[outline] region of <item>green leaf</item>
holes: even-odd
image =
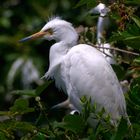
[[[38,96],[49,86],[52,82],[53,81],[48,81],[46,82],[42,85],[37,87],[36,91],[35,91],[37,96]]]
[[[21,95],[25,95],[33,97],[37,96],[36,95],[35,90],[15,90],[9,93],[12,93],[10,94]]]
[[[114,34],[110,37],[109,42],[123,41],[126,45],[132,48],[136,49],[140,49],[140,45],[139,47],[140,41],[140,29],[137,25],[133,24],[129,24],[131,25],[128,25],[128,29],[127,27],[126,30],[122,32],[112,33]]]
[[[135,49],[140,49],[140,36],[131,36],[133,37],[129,37],[124,39],[124,43],[131,47]]]
[[[37,133],[33,138],[32,136],[32,140],[46,140],[46,136],[43,134],[39,132],[40,133]]]
[[[112,65],[112,67],[116,74],[119,80],[121,80],[125,77],[126,71],[123,69],[124,68],[119,65]]]
[[[94,7],[98,4],[97,3],[96,1],[86,0],[81,0],[76,4],[75,8],[85,5],[90,8]]]
[[[0,111],[0,116],[9,116],[9,111]]]
[[[127,130],[128,132],[127,121],[126,120],[122,118],[119,124],[116,134],[113,136],[112,136],[111,140],[123,140],[124,136],[125,137]]]
[[[64,121],[61,123],[57,123],[56,122],[55,127],[58,127],[66,129],[75,133],[81,133],[83,131],[85,124],[81,116],[77,115],[67,115],[64,117]]]
[[[10,111],[15,113],[22,114],[30,112],[33,112],[34,110],[34,108],[29,108],[29,103],[27,99],[18,99],[14,102],[14,106],[10,107]]]
[[[0,133],[1,131],[7,136],[12,136],[13,135],[13,131],[16,132],[14,131],[22,132],[23,134],[23,132],[27,133],[32,132],[33,133],[37,128],[33,125],[31,123],[18,121],[14,120],[5,120],[7,121],[0,122]]]
[[[26,122],[21,122],[15,121],[14,123],[13,121],[15,129],[18,130],[26,132],[32,132],[37,129],[36,128],[36,127],[30,123]],[[13,129],[13,128],[12,127],[12,129]]]
[[[140,65],[140,57],[139,57],[135,59],[134,60],[133,62]]]
[[[132,87],[134,88],[131,88],[131,91],[129,95],[132,101],[136,104],[140,105],[140,93],[139,95],[140,91],[140,86],[138,84]]]
[[[135,136],[132,138],[135,140],[139,140],[140,136],[140,125],[137,121],[136,123],[133,123],[133,131],[135,132]]]
[[[74,130],[76,132],[81,132],[82,131],[84,127],[84,123],[82,117],[78,115],[68,115],[64,117],[64,122],[66,123],[66,127],[67,129],[71,129],[73,131]]]
[[[140,29],[140,18],[136,16],[133,16],[132,18],[133,20]]]
[[[126,0],[124,1],[125,3],[131,5],[129,4],[133,5],[137,5],[135,6],[140,5],[140,0]]]
[[[0,132],[0,140],[8,140],[3,132]]]

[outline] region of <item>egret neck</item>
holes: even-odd
[[[64,90],[62,91],[66,92],[66,87],[63,81],[62,75],[60,71],[61,71],[61,64],[65,58],[64,58],[72,47],[76,45],[77,45],[78,38],[78,34],[77,33],[73,28],[70,27],[66,29],[64,27],[59,35],[57,35],[57,31],[54,30],[54,34],[55,34],[54,38],[56,41],[56,43],[55,44],[51,46],[49,56],[49,60],[50,64],[49,65],[49,69],[47,73],[45,75],[46,79],[47,78],[51,77],[49,78],[56,79],[54,80],[58,82],[54,82],[56,83],[60,83],[58,84],[57,85],[58,88]]]
[[[54,67],[60,64],[64,57],[73,46],[77,45],[78,37],[78,35],[76,31],[74,30],[72,29],[74,28],[69,28],[67,29],[63,28],[63,31],[62,29],[61,34],[57,35],[57,31],[55,34],[54,38],[56,41],[56,43],[55,44],[51,46],[49,56],[50,64],[50,68]],[[55,37],[56,36],[58,37]]]
[[[99,16],[98,20],[97,29],[97,40],[98,44],[100,44],[102,43],[104,38],[103,33],[104,33],[106,28],[108,27],[109,21],[109,17],[107,16]],[[101,45],[101,46],[102,46],[103,45]]]

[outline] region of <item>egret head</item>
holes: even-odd
[[[57,17],[53,18],[47,22],[45,26],[38,32],[32,35],[27,37],[20,40],[20,42],[24,42],[30,40],[40,38],[42,37],[48,40],[56,40],[57,42],[59,41],[63,41],[67,43],[70,43],[77,42],[78,38],[78,35],[72,25],[72,24],[66,21],[59,18],[60,17]]]
[[[107,8],[105,4],[101,3],[100,2],[97,6],[90,10],[90,13],[96,14],[100,14],[100,16],[106,16],[108,14],[109,10],[109,8]]]

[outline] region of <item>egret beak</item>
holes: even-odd
[[[21,42],[25,42],[29,40],[32,40],[43,37],[45,34],[46,36],[46,32],[41,31],[39,32],[38,32],[30,36],[24,38],[18,41]]]

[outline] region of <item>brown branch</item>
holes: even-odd
[[[105,47],[100,47],[96,45],[94,45],[95,47],[100,49],[100,48],[112,50],[119,51],[125,53],[134,55],[139,56],[140,56],[140,54],[138,53],[133,52],[121,49],[112,47],[109,48]]]

